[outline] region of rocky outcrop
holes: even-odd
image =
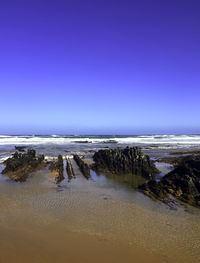
[[[72,173],[71,164],[69,160],[70,159],[66,159],[66,169],[68,177],[68,179],[70,182],[73,177],[72,175],[74,175]]]
[[[84,143],[82,144],[89,143],[93,143],[90,141],[86,140],[84,141],[78,140],[73,142],[78,143]]]
[[[136,147],[130,148],[128,147],[124,149],[112,149],[100,150],[94,154],[93,159],[95,163],[91,167],[98,172],[109,172],[117,174],[126,174],[141,175],[147,179],[153,179],[155,174],[159,172],[157,168],[155,166],[153,162],[148,155],[145,155],[142,153],[140,148]]]
[[[25,152],[25,148],[28,148],[25,146],[15,146],[15,149],[20,152]]]
[[[195,206],[200,206],[200,155],[196,156],[190,156],[184,157],[179,165],[172,171],[163,177],[160,182],[150,181],[139,188],[147,195],[154,198],[167,202],[169,201],[169,197],[172,196],[177,199]]]
[[[90,177],[90,169],[88,165],[77,155],[74,155],[74,159],[79,167],[82,173],[85,177],[87,179],[91,178]]]
[[[50,163],[50,167],[49,167],[52,172],[55,171],[56,173],[55,180],[56,178],[56,184],[58,184],[63,181],[65,177],[64,176],[64,168],[63,159],[62,155],[58,155],[58,157],[57,161],[53,161]]]
[[[71,161],[69,163],[70,165],[72,174],[74,178],[76,177],[75,174]]]
[[[5,168],[2,172],[2,174],[6,174],[11,180],[22,182],[26,181],[26,180],[30,173],[41,169],[45,167],[46,165],[45,161],[44,160],[44,155],[42,155],[36,156],[36,154],[35,150],[31,149],[29,149],[26,153],[22,154],[22,153],[15,152],[12,157],[7,159],[4,163],[6,167]]]
[[[115,144],[119,143],[115,140],[108,140],[101,142],[106,144],[109,143]]]
[[[164,157],[156,159],[156,162],[166,163],[170,164],[174,166],[174,168],[178,166],[182,161],[185,157],[181,156],[177,157]]]

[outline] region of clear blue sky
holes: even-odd
[[[200,1],[154,0],[90,0],[52,1],[48,0],[30,1],[0,1],[0,134],[33,133],[54,133],[79,134],[83,133],[114,134],[171,133],[200,133]]]

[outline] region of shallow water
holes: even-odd
[[[69,136],[61,135],[16,135],[14,136],[0,135],[0,159],[13,153],[15,145],[23,145],[29,147],[34,147],[38,153],[42,153],[48,156],[54,156],[58,154],[66,155],[70,154],[77,153],[84,155],[90,156],[98,149],[110,147],[114,148],[118,147],[135,146],[140,146],[146,152],[154,157],[159,157],[161,152],[165,156],[169,151],[184,150],[196,150],[200,149],[200,135],[149,135],[117,136],[105,136],[101,135],[97,136],[91,135],[84,136],[74,135]]]

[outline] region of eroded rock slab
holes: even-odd
[[[25,152],[25,149],[28,147],[26,146],[15,146],[15,149],[20,152]]]
[[[73,173],[70,161],[69,159],[66,159],[66,171],[68,176],[68,180],[71,181],[73,177]]]
[[[46,162],[44,160],[44,155],[42,155],[36,156],[36,154],[35,150],[31,149],[30,149],[25,153],[21,153],[15,152],[12,157],[7,159],[4,163],[6,166],[4,170],[3,169],[2,174],[6,174],[11,180],[22,182],[26,181],[30,173],[34,172],[43,168],[46,166]]]
[[[200,155],[190,156],[184,157],[178,166],[172,171],[166,175],[158,182],[152,180],[141,186],[140,189],[147,195],[154,198],[167,202],[170,195],[182,201],[190,204],[196,206],[200,207]]]
[[[155,174],[159,172],[154,163],[150,158],[148,155],[144,155],[141,150],[140,148],[136,147],[128,147],[124,149],[110,149],[100,150],[94,154],[93,159],[95,163],[91,167],[98,172],[109,172],[117,174],[127,174],[140,175],[146,178],[147,179],[154,179]]]
[[[54,161],[50,162],[50,167],[49,167],[52,172],[55,171],[56,173],[55,180],[56,178],[56,184],[58,184],[64,180],[65,179],[64,174],[64,168],[63,159],[62,155],[58,155],[57,161]]]
[[[74,159],[79,167],[82,173],[85,177],[85,178],[89,179],[91,177],[90,174],[90,169],[88,165],[77,155],[74,155]]]

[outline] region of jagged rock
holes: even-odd
[[[90,170],[89,166],[85,163],[84,162],[78,155],[74,155],[74,159],[79,167],[84,176],[88,179],[90,178]]]
[[[36,151],[32,149],[28,149],[27,153],[22,154],[22,153],[15,152],[12,157],[7,159],[4,163],[6,166],[4,170],[3,169],[2,174],[6,174],[11,180],[22,182],[26,181],[26,180],[30,173],[43,168],[47,165],[44,161],[44,155],[42,155],[36,156]]]
[[[172,171],[163,177],[160,182],[150,181],[140,187],[141,190],[146,194],[151,197],[166,201],[170,195],[182,201],[190,204],[196,206],[200,206],[200,155],[196,156],[190,156],[184,157],[178,166]]]
[[[167,198],[168,196],[167,191],[163,187],[160,182],[156,182],[155,180],[151,180],[146,183],[140,186],[139,187],[140,190],[147,195],[153,199],[157,199],[162,201],[166,201],[167,203]]]
[[[25,148],[28,148],[25,146],[15,146],[15,149],[20,152],[25,152]]]
[[[71,161],[69,162],[72,174],[74,178],[76,177],[74,171]]]
[[[65,178],[63,174],[64,170],[63,159],[61,154],[60,156],[59,154],[57,163],[58,173],[58,177],[55,179],[57,179],[57,183],[60,183],[63,179],[64,181],[64,177]]]
[[[86,140],[84,141],[78,140],[73,142],[78,143],[84,143],[82,144],[87,143],[93,143],[90,141]]]
[[[64,176],[64,168],[63,159],[62,155],[58,155],[58,158],[56,162],[54,162],[54,161],[50,163],[50,167],[49,167],[51,171],[56,171],[56,175],[55,180],[56,178],[56,184],[58,184],[62,181],[63,181],[65,177]]]
[[[105,141],[101,142],[106,144],[109,143],[117,144],[118,142],[115,140],[106,140],[108,141]]]
[[[94,154],[93,159],[95,163],[91,167],[98,172],[98,171],[109,172],[117,174],[128,174],[141,175],[146,178],[149,179],[153,179],[155,174],[159,172],[157,168],[155,166],[153,162],[148,155],[145,155],[142,153],[140,148],[136,147],[130,148],[128,147],[124,149],[110,149],[100,150]]]
[[[73,177],[72,176],[72,172],[70,162],[67,158],[66,163],[66,169],[68,176],[69,182]]]

